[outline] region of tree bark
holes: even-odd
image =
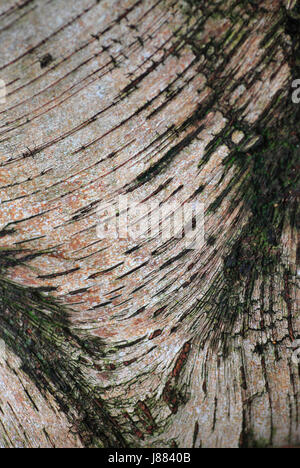
[[[299,338],[299,268],[298,217],[300,116],[299,105],[292,103],[292,80],[300,78],[299,31],[300,12],[296,2],[275,0],[256,1],[90,0],[1,0],[0,5],[0,78],[6,83],[6,104],[0,104],[0,412],[0,447],[279,447],[299,444],[299,365],[293,357]],[[163,242],[160,236],[138,240],[97,238],[100,207],[115,200],[121,194],[139,201],[205,204],[205,243],[200,250],[185,249],[185,238]]]

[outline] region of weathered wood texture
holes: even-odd
[[[299,336],[297,257],[297,175],[299,171],[299,107],[291,103],[291,84],[299,69],[299,17],[296,2],[264,1],[79,0],[0,0],[0,77],[7,85],[7,103],[0,106],[0,331],[1,345],[0,378],[0,447],[60,447],[79,446],[228,447],[279,446],[299,444],[299,366],[292,361],[293,344]],[[96,236],[97,208],[104,202],[110,202],[120,194],[129,194],[137,200],[198,201],[205,204],[205,244],[201,250],[185,251],[184,240],[174,239],[164,244],[157,238],[136,242],[116,239],[100,240]]]

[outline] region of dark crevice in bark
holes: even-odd
[[[0,250],[0,336],[6,344],[22,360],[22,369],[31,379],[42,394],[46,396],[48,391],[53,395],[61,410],[65,413],[86,447],[123,447],[127,445],[117,422],[109,414],[101,397],[101,390],[87,382],[85,375],[92,368],[100,370],[103,366],[103,359],[105,355],[100,339],[80,338],[71,331],[71,326],[69,322],[69,311],[58,301],[45,294],[45,288],[37,288],[23,287],[10,281],[5,278],[7,268],[23,264],[28,257],[21,251],[14,251]],[[42,253],[37,253],[29,256],[38,257]]]

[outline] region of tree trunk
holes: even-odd
[[[0,104],[0,387],[0,447],[279,447],[299,444],[299,366],[297,362],[299,275],[297,271],[300,119],[299,105],[292,103],[292,81],[300,77],[299,34],[299,8],[293,1],[177,0],[0,0],[0,77],[6,84],[6,104]],[[160,237],[133,239],[96,237],[100,206],[113,203],[119,195],[150,201],[205,204],[205,242],[201,249],[188,249],[184,238],[165,241]]]

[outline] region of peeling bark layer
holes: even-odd
[[[273,447],[299,444],[299,366],[292,361],[293,346],[299,337],[298,209],[299,181],[299,107],[291,102],[292,80],[300,77],[299,36],[299,9],[294,2],[221,0],[217,1],[115,0],[110,2],[90,0],[30,0],[17,2],[0,1],[0,78],[7,84],[6,104],[0,106],[0,333],[2,348],[0,367],[0,446],[89,447]],[[205,206],[205,244],[201,250],[186,250],[184,238],[162,242],[159,237],[137,241],[97,238],[98,208],[126,194],[140,201],[202,202]]]

